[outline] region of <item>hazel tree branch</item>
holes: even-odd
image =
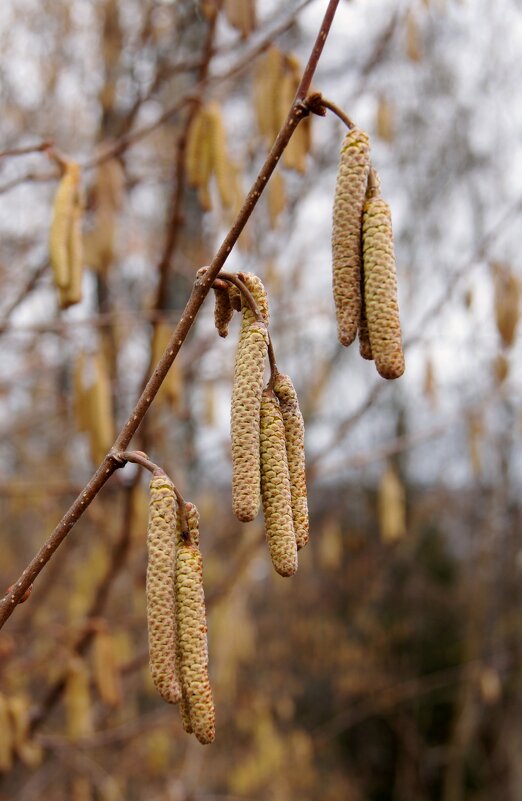
[[[225,237],[205,275],[196,277],[190,298],[165,350],[147,383],[141,395],[108,454],[41,548],[0,603],[0,628],[4,625],[28,589],[98,493],[119,466],[118,454],[126,449],[153,401],[188,334],[201,307],[213,284],[253,211],[297,126],[310,112],[306,97],[336,11],[339,0],[329,0],[328,5],[293,104],[279,133],[231,228]]]

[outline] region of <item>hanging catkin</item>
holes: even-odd
[[[361,272],[361,228],[362,212],[370,166],[369,155],[369,142],[367,134],[358,128],[353,128],[346,135],[342,146],[334,200],[332,243],[333,269],[333,290],[336,312],[339,342],[346,347],[355,339],[360,318],[361,298],[360,276]]]
[[[174,580],[175,536],[177,504],[174,487],[169,478],[164,476],[153,476],[150,485],[149,519],[147,536],[148,558],[146,585],[150,667],[153,681],[160,695],[169,703],[177,703],[182,695],[176,676],[175,609]]]
[[[215,715],[212,694],[208,674],[208,653],[206,616],[202,577],[202,559],[199,547],[199,515],[196,506],[187,502],[186,507],[188,531],[183,531],[181,524],[177,528],[175,570],[175,581],[177,620],[177,647],[179,651],[179,673],[185,710],[190,719],[190,726],[199,741],[204,745],[213,741],[215,734]]]
[[[397,286],[391,215],[389,207],[385,200],[379,196],[370,198],[364,203],[363,224],[364,291],[366,312],[372,352],[378,372],[383,378],[394,379],[402,375],[405,367],[401,339],[401,333],[397,294]]]
[[[307,544],[309,537],[309,521],[307,499],[305,466],[304,431],[304,423],[295,389],[289,376],[282,374],[277,374],[274,386],[274,391],[279,401],[285,431],[286,451],[290,481],[292,513],[296,542],[298,551]]]
[[[80,166],[73,162],[66,162],[64,173],[59,183],[54,199],[53,204],[49,246],[50,252],[50,259],[55,283],[59,288],[66,289],[70,280],[69,263],[69,237],[74,207],[80,180]]]
[[[272,390],[265,390],[262,395],[260,421],[260,453],[261,475],[261,492],[267,539],[271,558],[275,570],[282,576],[291,576],[297,571],[297,548],[292,515],[292,501],[285,440],[285,429],[279,403]]]
[[[263,320],[259,322],[249,307],[243,302],[243,315],[239,340],[235,363],[231,410],[231,441],[233,476],[232,482],[233,510],[238,519],[244,522],[252,521],[258,513],[260,498],[259,427],[261,397],[263,386],[263,378],[268,346],[268,308],[265,290],[259,278],[249,273],[242,273],[241,277],[254,297]]]
[[[214,318],[216,328],[220,336],[224,338],[228,336],[228,327],[234,311],[231,302],[228,287],[224,287],[214,286],[215,301]]]

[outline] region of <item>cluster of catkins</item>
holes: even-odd
[[[336,312],[339,342],[346,346],[350,345],[358,333],[361,356],[366,359],[373,359],[380,376],[394,380],[403,374],[405,368],[397,296],[397,284],[390,207],[380,195],[379,179],[371,165],[368,134],[355,126],[346,134],[341,151],[334,203],[332,248],[333,254],[333,290]]]
[[[241,311],[242,320],[235,362],[231,409],[232,485],[233,511],[240,521],[247,522],[255,519],[262,501],[268,547],[274,568],[281,576],[291,576],[297,571],[297,551],[308,542],[309,533],[304,454],[304,425],[295,390],[290,378],[280,373],[272,366],[271,380],[264,389],[264,375],[269,344],[268,324],[269,316],[266,292],[260,279],[252,273],[239,273],[238,277],[256,304],[257,314],[251,307],[248,297],[233,284],[216,286],[215,322],[219,333],[225,337],[234,308]]]
[[[146,585],[150,667],[153,681],[160,695],[169,703],[179,703],[185,732],[194,733],[202,744],[212,743],[215,735],[215,719],[213,699],[209,681],[206,615],[202,578],[202,559],[199,547],[199,515],[196,506],[187,502],[182,509],[173,482],[164,474],[158,471],[151,479],[148,533],[147,537],[148,557]]]

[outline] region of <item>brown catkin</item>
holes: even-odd
[[[258,513],[260,498],[259,426],[261,398],[264,372],[268,346],[268,307],[265,290],[259,278],[251,273],[242,273],[240,276],[254,297],[264,321],[259,321],[243,300],[243,315],[239,340],[235,363],[231,410],[231,437],[233,477],[232,481],[233,511],[240,521],[245,522],[253,520]]]
[[[233,315],[233,309],[230,298],[228,287],[223,288],[214,286],[215,300],[214,319],[216,328],[220,336],[224,338],[228,336],[228,327]]]
[[[215,736],[215,715],[212,694],[208,674],[208,653],[206,615],[202,578],[203,572],[202,559],[199,547],[199,515],[196,506],[187,502],[186,507],[188,531],[183,531],[181,525],[177,527],[175,582],[177,617],[177,646],[179,650],[179,675],[185,707],[185,713],[189,715],[191,728],[199,741],[203,744],[211,743]]]
[[[363,293],[362,298],[361,307],[361,312],[358,331],[359,347],[360,355],[367,360],[373,360],[373,355],[370,341],[366,311],[365,298]],[[364,286],[363,288],[363,292],[364,294]]]
[[[238,288],[234,285],[230,284],[228,289],[229,293],[230,302],[232,307],[235,311],[241,311],[242,303],[242,297],[240,292]]]
[[[282,576],[291,576],[297,571],[297,548],[293,522],[291,491],[286,449],[285,428],[279,403],[272,390],[265,390],[262,395],[260,421],[260,446],[261,492],[267,540],[274,569]]]
[[[153,476],[150,485],[149,519],[147,537],[148,559],[146,583],[147,612],[150,668],[153,682],[161,696],[169,703],[177,703],[181,695],[180,687],[176,676],[175,607],[174,578],[175,540],[177,505],[174,487],[168,476]]]
[[[403,374],[405,367],[401,338],[401,333],[397,295],[397,283],[390,208],[382,197],[371,197],[364,203],[363,228],[364,288],[366,313],[372,351],[377,370],[382,377],[395,380]]]
[[[274,391],[279,401],[285,432],[286,451],[290,481],[292,513],[297,549],[299,550],[306,545],[309,539],[309,520],[307,498],[305,466],[304,423],[295,389],[289,375],[278,374],[274,383]]]
[[[332,242],[333,270],[333,292],[336,310],[338,337],[341,344],[348,347],[355,338],[360,318],[361,296],[360,278],[361,272],[361,236],[362,214],[370,165],[369,154],[369,140],[366,132],[354,127],[346,135],[342,146],[334,200]]]

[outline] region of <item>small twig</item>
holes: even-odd
[[[120,466],[123,467],[125,463],[130,462],[141,466],[150,471],[154,477],[164,476],[168,478],[172,483],[178,504],[180,508],[182,520],[182,530],[186,531],[186,513],[185,508],[186,504],[182,495],[174,483],[161,467],[153,462],[141,451],[125,451],[121,452],[112,452],[113,458],[120,462]]]
[[[226,282],[231,283],[237,287],[242,294],[245,300],[256,317],[259,322],[264,322],[263,318],[253,296],[244,281],[237,275],[230,273],[220,272],[220,277],[214,284],[220,286],[218,282],[222,280]],[[269,332],[268,334],[268,354],[271,371],[268,388],[272,388],[278,373],[274,348]]]
[[[235,286],[236,286],[243,296],[246,302],[258,321],[264,322],[261,313],[253,296],[247,286],[237,274],[223,272],[219,273],[220,278],[217,280],[222,280]]]
[[[163,469],[150,460],[142,451],[125,451],[118,453],[113,453],[113,458],[117,459],[121,464],[122,468],[126,462],[134,463],[143,467],[151,472],[155,476],[165,475]]]
[[[53,143],[50,141],[44,141],[39,144],[35,145],[7,149],[0,152],[0,158],[21,156],[45,151],[52,147]]]
[[[325,108],[331,111],[350,129],[354,128],[355,124],[345,112],[339,107],[331,101],[321,96],[320,103],[324,109]]]

